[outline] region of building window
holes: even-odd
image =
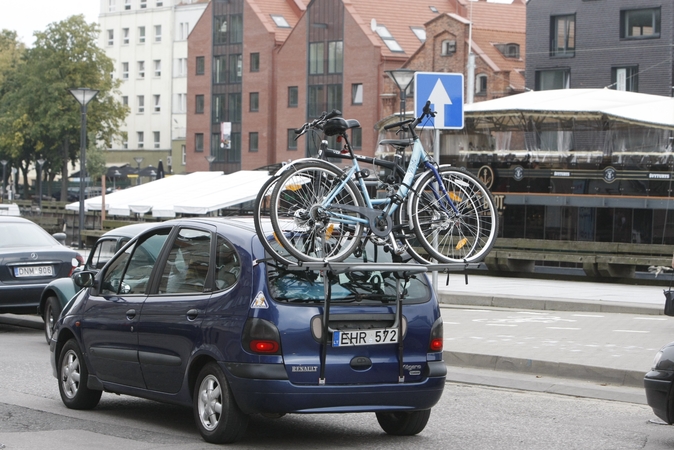
[[[226,61],[227,56],[224,55],[220,56],[214,56],[213,61],[213,82],[216,84],[222,84],[227,82],[227,78]]]
[[[173,110],[174,108],[174,113],[179,113],[181,114],[186,112],[186,94],[182,93],[176,93],[178,94],[174,94],[174,103]]]
[[[328,73],[342,73],[343,69],[343,41],[328,42]]]
[[[203,56],[199,56],[197,57],[196,58],[196,75],[204,75],[205,71],[205,57]]]
[[[327,101],[327,111],[337,110],[342,111],[342,84],[335,84],[333,85],[327,85],[327,92],[328,96]]]
[[[145,27],[143,26],[139,27],[138,28],[138,41],[140,44],[144,44],[145,42]]]
[[[186,145],[182,145],[181,148],[181,163],[183,166],[186,165],[187,154]]]
[[[128,107],[128,96],[122,96],[122,102],[123,106]]]
[[[147,6],[147,0],[140,0],[140,7],[141,9],[145,9]]]
[[[157,42],[161,42],[162,38],[162,26],[160,25],[156,25],[154,28],[155,34],[154,41]]]
[[[187,74],[187,59],[185,58],[178,58],[174,60],[174,77],[185,77]]]
[[[230,43],[241,43],[243,40],[243,20],[242,15],[234,15],[230,16],[231,27],[230,32]]]
[[[250,56],[250,72],[259,72],[260,68],[260,54],[258,53],[251,53]]]
[[[212,96],[212,123],[218,124],[225,121],[225,96],[221,94],[217,94]]]
[[[107,31],[107,45],[109,46],[113,46],[114,44],[114,30],[110,29],[108,30]]]
[[[290,24],[286,20],[283,15],[279,15],[271,14],[270,16],[275,23],[277,27],[282,28],[291,28]]]
[[[249,95],[250,112],[258,112],[259,110],[259,93],[257,92],[251,92]]]
[[[154,63],[154,77],[161,77],[161,60],[154,60],[153,65]]]
[[[179,25],[179,40],[184,41],[182,40],[187,40],[189,33],[189,23],[187,22],[180,22]]]
[[[144,113],[144,95],[141,95],[137,96],[137,112],[140,113]]]
[[[156,149],[160,148],[160,133],[159,131],[155,131],[153,132],[154,144],[154,148]]]
[[[202,133],[196,133],[195,136],[195,152],[199,152],[199,153],[203,152],[204,148],[204,134]]]
[[[551,17],[551,43],[550,56],[575,56],[575,15],[565,15],[563,16],[555,16]]]
[[[154,95],[153,98],[154,108],[154,112],[161,112],[161,96],[159,95]]]
[[[204,95],[196,95],[195,98],[195,113],[198,114],[202,114],[204,113],[205,105],[205,99]]]
[[[122,79],[127,80],[129,79],[129,63],[127,62],[123,62],[122,65]]]
[[[309,74],[324,74],[324,42],[317,42],[315,43],[309,43]]]
[[[483,74],[480,74],[476,76],[475,83],[475,95],[482,96],[486,96],[487,94],[487,85],[488,79],[487,75]]]
[[[362,83],[357,83],[359,84],[352,84],[352,105],[362,105],[363,103],[363,87]]]
[[[131,0],[125,0],[125,2],[124,9],[126,10],[130,10],[131,8]]]
[[[629,67],[612,67],[611,72],[612,83],[611,87],[616,90],[625,91],[638,92],[638,66],[631,66]]]
[[[128,132],[125,131],[121,133],[122,143],[122,148],[124,149],[128,149]]]
[[[362,128],[353,128],[351,131],[351,144],[353,148],[357,150],[362,149]]]
[[[326,111],[324,97],[324,85],[316,85],[314,86],[309,86],[308,91],[308,113],[309,117],[319,117],[322,112]]]
[[[296,86],[292,86],[288,87],[288,107],[290,108],[294,108],[298,107],[298,87]]]
[[[229,82],[232,83],[240,83],[242,79],[242,54],[229,54],[229,75],[230,73]]]
[[[249,152],[258,152],[259,139],[259,135],[258,132],[250,132],[249,135]]]
[[[620,14],[621,19],[620,38],[652,38],[660,36],[660,21],[661,15],[660,8],[651,8],[647,9],[623,10]]]
[[[426,41],[426,32],[424,27],[412,26],[410,28],[418,39],[423,43]]]
[[[137,147],[140,149],[144,148],[144,132],[140,131],[142,132],[137,132]]]
[[[137,65],[138,69],[138,73],[137,74],[138,78],[144,78],[145,76],[145,65],[144,61],[138,61]]]
[[[215,45],[222,44],[227,44],[227,16],[217,16],[214,18],[213,37],[213,41]]]
[[[228,96],[228,113],[229,121],[233,123],[237,123],[241,122],[242,116],[241,93],[230,93]]]
[[[162,7],[163,5],[163,1],[161,0],[157,0],[156,2],[156,6],[158,7]]]
[[[456,40],[443,40],[441,44],[441,56],[450,56],[456,53]]]
[[[569,89],[570,83],[570,69],[556,69],[554,70],[546,70],[536,71],[535,76],[535,90]]]
[[[395,52],[405,52],[389,31],[384,25],[377,25],[375,30],[385,44],[389,49],[390,51]]]
[[[124,45],[128,45],[129,44],[130,34],[129,28],[123,28],[122,31],[123,43]]]
[[[288,129],[287,132],[287,149],[290,150],[297,150],[298,148],[296,137],[297,136],[294,130],[295,129]]]

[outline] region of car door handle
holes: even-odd
[[[136,314],[136,310],[134,309],[129,309],[131,310],[126,311],[126,317],[128,320],[132,320],[135,318]]]
[[[197,309],[190,309],[186,314],[188,320],[192,321],[196,319],[199,313],[199,310]]]

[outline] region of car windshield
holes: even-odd
[[[9,223],[0,223],[0,248],[38,247],[47,247],[59,244],[52,236],[37,225],[30,223],[11,222]]]
[[[346,272],[334,275],[330,278],[330,294],[332,303],[372,304],[391,303],[396,301],[396,294],[398,287],[398,279],[397,274],[389,271],[377,270],[377,263],[384,264],[391,264],[391,254],[380,249],[377,251],[372,244],[368,244],[360,257],[351,256],[345,261],[360,265],[367,263],[372,265],[373,270],[369,271]],[[302,304],[323,303],[325,296],[323,278],[319,272],[307,270],[290,269],[282,265],[269,262],[267,266],[268,283],[271,295],[277,301]],[[430,297],[430,290],[426,278],[422,273],[400,281],[400,289],[404,303],[421,303],[427,301]]]

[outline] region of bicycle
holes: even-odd
[[[336,156],[349,159],[353,165],[344,170],[322,159],[312,158],[297,162],[288,167],[274,179],[269,208],[274,235],[281,247],[300,262],[335,262],[343,260],[353,253],[362,252],[362,240],[370,239],[398,256],[407,251],[418,262],[427,264],[434,260],[440,263],[480,262],[493,247],[498,227],[498,214],[491,194],[473,174],[448,166],[438,166],[423,148],[415,128],[425,118],[434,116],[428,101],[420,117],[386,125],[385,130],[397,128],[410,134],[411,139],[383,141],[399,149],[412,144],[412,153],[406,168],[401,167],[397,159],[393,162],[355,155],[347,135],[347,130],[360,126],[357,121],[335,117],[305,125],[297,131],[299,135],[311,129],[321,129],[328,136],[338,136],[343,140],[345,153],[327,149],[327,144],[321,146],[321,157]],[[370,198],[365,181],[370,172],[360,168],[359,161],[366,161],[392,169],[393,179],[384,198]],[[421,164],[425,169],[418,173]]]

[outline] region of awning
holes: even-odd
[[[152,213],[153,217],[175,217],[177,213],[202,214],[255,199],[260,188],[269,177],[268,171],[241,171],[226,175],[221,172],[197,172],[187,175],[175,175],[105,195],[105,207],[108,215],[129,216],[133,213],[144,214]],[[85,211],[100,211],[102,207],[102,196],[84,200]],[[67,204],[66,210],[79,211],[79,202]]]

